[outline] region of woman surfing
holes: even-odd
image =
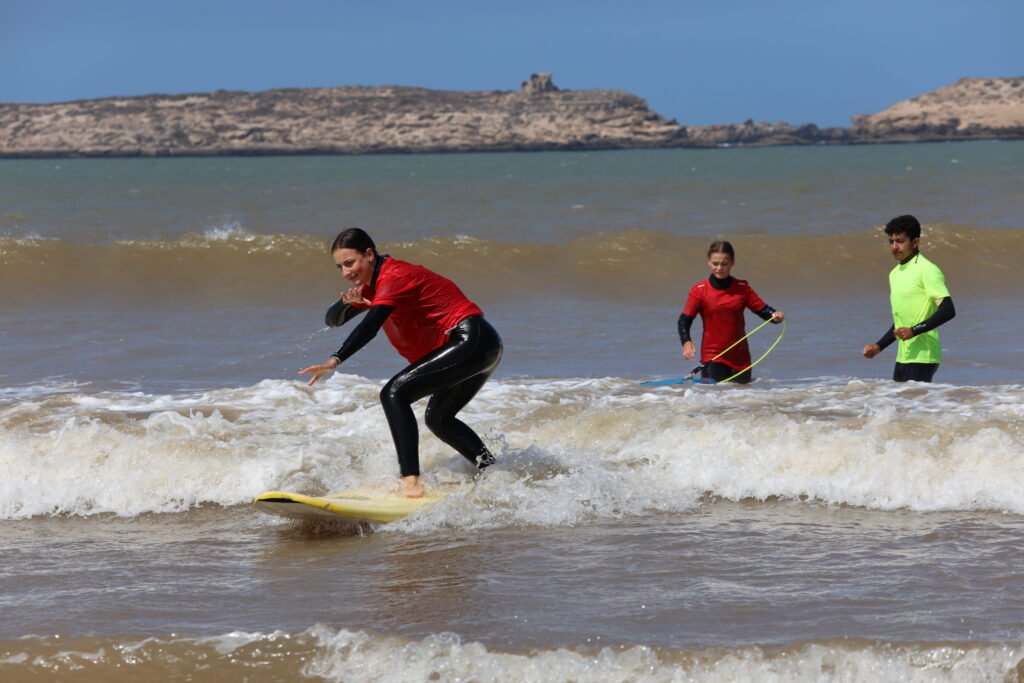
[[[419,432],[411,404],[430,395],[425,416],[427,428],[480,469],[495,463],[494,457],[474,431],[454,416],[473,398],[496,368],[502,356],[502,341],[492,326],[484,319],[482,310],[465,296],[453,282],[421,266],[379,254],[371,237],[360,228],[349,228],[338,234],[331,246],[332,259],[341,276],[353,284],[327,312],[327,325],[337,327],[365,311],[366,315],[337,351],[323,363],[302,369],[299,374],[310,375],[309,386],[331,372],[370,341],[382,327],[395,349],[410,363],[381,390],[380,397],[397,452],[404,494],[414,498],[423,496],[418,455]]]

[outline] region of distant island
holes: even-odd
[[[550,74],[535,74],[516,91],[445,91],[399,86],[280,89],[254,93],[227,91],[194,94],[104,98],[55,104],[0,104],[0,157],[17,158],[75,157],[130,157],[405,153],[550,150],[591,150],[816,144],[856,144],[898,142],[1024,139],[1024,78],[965,78],[951,85],[895,104],[877,114],[854,116],[850,128],[747,121],[741,124],[686,126],[660,116],[636,95],[616,90],[566,90],[556,87]]]

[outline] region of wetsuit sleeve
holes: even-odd
[[[897,340],[894,333],[895,329],[895,325],[892,325],[888,330],[876,343],[880,348],[880,350],[883,350]]]
[[[337,327],[344,324],[365,310],[345,303],[340,299],[327,309],[325,316],[325,325],[329,327]]]
[[[754,313],[762,319],[766,321],[770,319],[776,310],[776,309],[767,304],[762,308]],[[777,322],[774,324],[778,324]]]
[[[681,344],[685,344],[687,342],[692,342],[690,330],[694,318],[686,313],[681,313],[677,322],[677,327]]]
[[[337,360],[339,365],[374,338],[387,318],[394,309],[390,306],[382,305],[374,305],[368,310],[367,314],[358,325],[351,332],[337,352],[331,355]]]
[[[936,328],[955,317],[956,313],[951,297],[948,296],[943,298],[934,314],[927,319],[915,325],[911,329],[915,336],[932,330]]]

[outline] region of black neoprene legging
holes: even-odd
[[[925,363],[903,363],[897,362],[894,367],[893,380],[897,382],[917,381],[918,382],[932,382],[935,374],[940,365],[937,363],[933,364]]]
[[[406,368],[390,380],[381,391],[380,397],[396,448],[402,476],[420,475],[418,452],[419,432],[411,404],[430,395],[425,416],[427,428],[479,468],[493,463],[493,457],[476,433],[455,416],[476,394],[496,368],[502,356],[502,342],[494,328],[481,316],[471,316],[460,322],[450,333],[447,343]]]
[[[717,382],[722,382],[730,378],[735,377],[731,381],[737,384],[746,384],[752,381],[751,369],[747,368],[744,372],[737,374],[737,370],[723,363],[709,361],[701,366],[701,374],[702,378],[711,379]]]

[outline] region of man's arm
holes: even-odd
[[[941,300],[935,313],[927,319],[917,324],[910,328],[915,336],[935,329],[955,317],[956,313],[951,297],[946,297]]]
[[[901,340],[908,340],[920,334],[926,333],[951,319],[955,316],[955,310],[950,297],[945,297],[941,301],[936,311],[931,317],[912,327],[904,327],[896,328],[894,333],[896,337]]]
[[[895,332],[895,327],[893,324],[887,331],[875,344],[870,344],[864,347],[863,354],[866,358],[873,358],[885,348],[894,343],[896,339]]]
[[[879,351],[883,350],[896,341],[895,332],[895,325],[891,325],[887,331],[875,344],[879,347]]]

